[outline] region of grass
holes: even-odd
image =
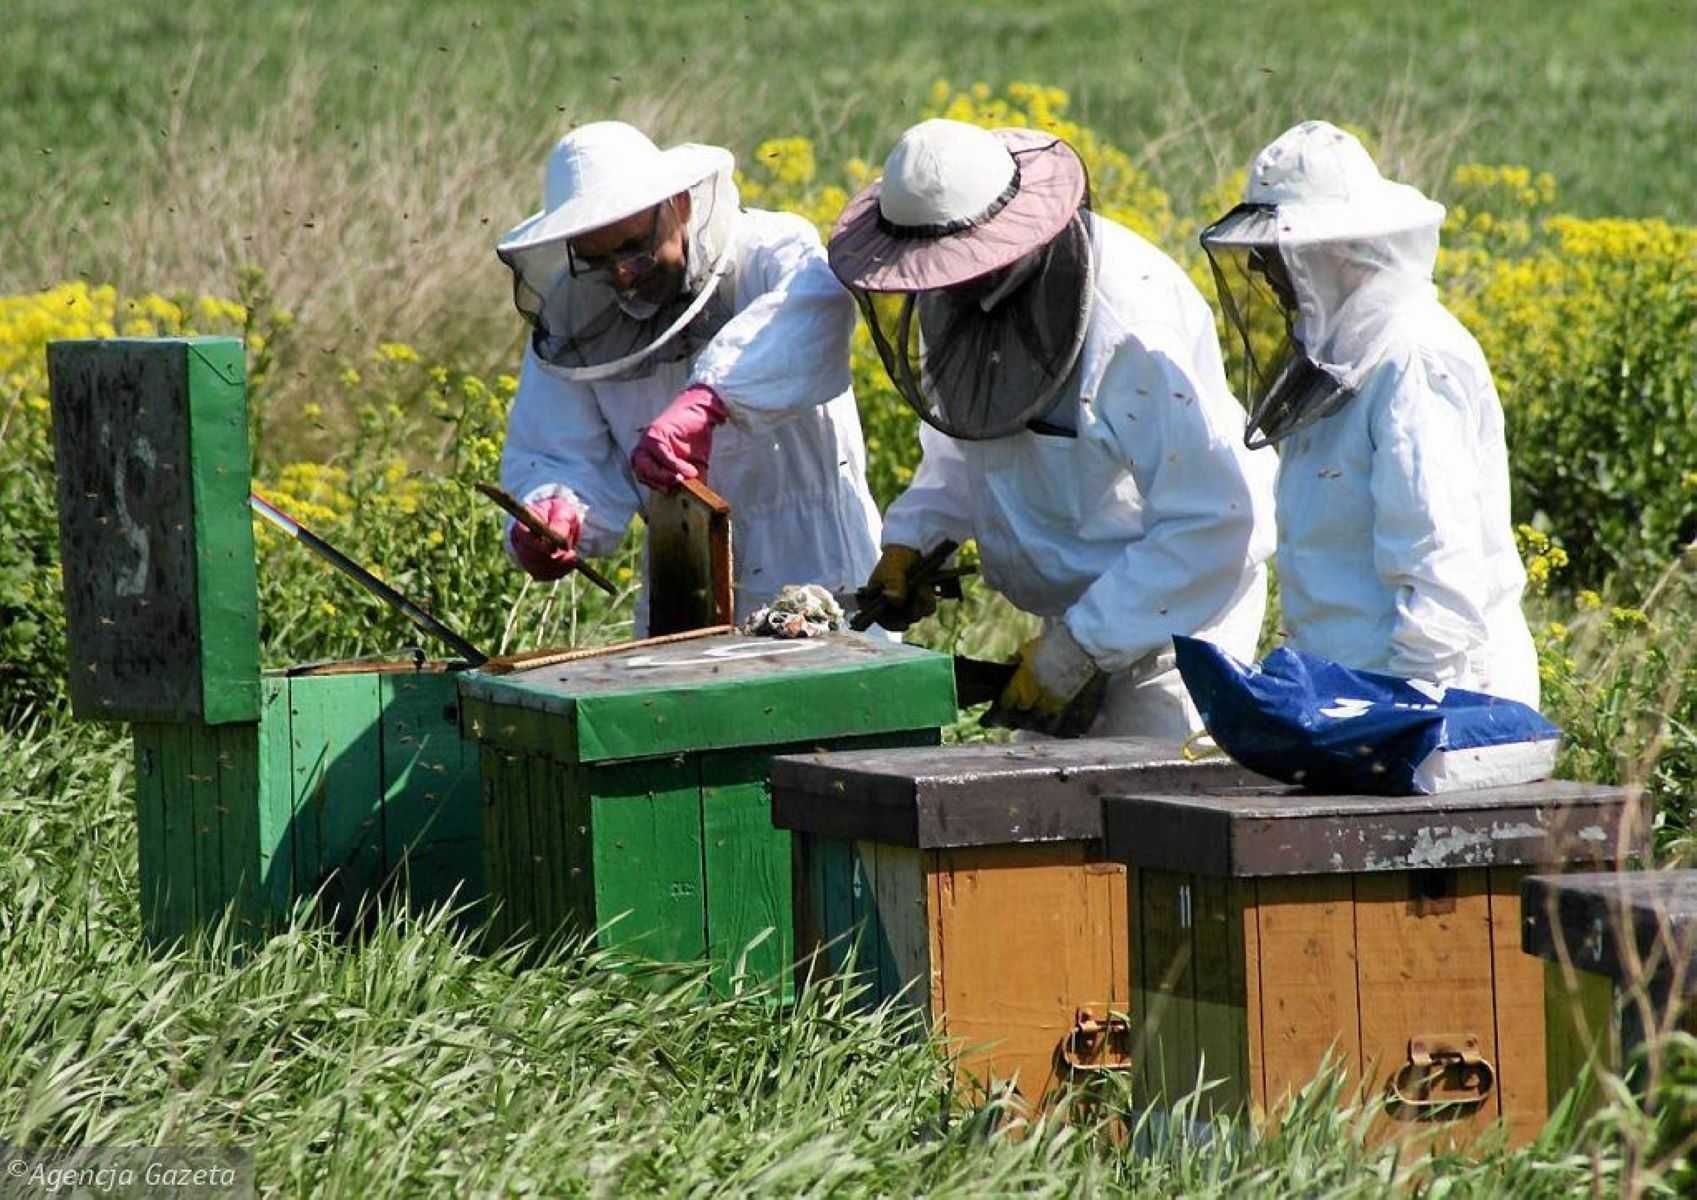
[[[785,1008],[757,988],[732,999],[703,1000],[699,971],[659,974],[571,945],[521,972],[514,956],[480,957],[442,916],[382,920],[360,945],[341,944],[306,916],[254,952],[234,951],[218,938],[152,957],[139,945],[125,740],[113,731],[45,718],[0,733],[0,1012],[0,1139],[13,1144],[234,1144],[253,1148],[264,1194],[891,1195],[1381,1196],[1441,1181],[1446,1196],[1567,1196],[1579,1189],[1655,1189],[1664,1169],[1653,1131],[1630,1105],[1582,1137],[1572,1120],[1555,1122],[1542,1143],[1513,1152],[1490,1146],[1474,1159],[1365,1148],[1363,1115],[1326,1079],[1301,1096],[1280,1127],[1255,1140],[1226,1125],[1205,1140],[1183,1135],[1186,1109],[1164,1122],[1108,1097],[1131,1128],[1050,1119],[1025,1126],[1000,1101],[953,1092],[942,1056],[901,1010],[856,1011],[855,996],[832,980]]]

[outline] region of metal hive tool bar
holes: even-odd
[[[382,600],[420,628],[445,642],[474,666],[483,664],[489,657],[426,611],[279,509],[251,492],[248,503],[252,509],[296,541],[303,545]]]

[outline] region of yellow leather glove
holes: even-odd
[[[1057,622],[1043,634],[1026,642],[1021,648],[1017,669],[999,697],[998,706],[1009,711],[1030,711],[1051,717],[1060,715],[1098,672],[1095,662],[1072,637],[1064,624]]]
[[[903,631],[915,622],[933,614],[937,608],[937,593],[935,584],[909,590],[908,577],[921,556],[920,550],[900,545],[890,545],[885,547],[866,584],[857,593],[857,598],[863,606],[879,597],[884,598],[885,606],[877,620],[878,626],[891,631]]]

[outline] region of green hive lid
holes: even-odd
[[[815,738],[832,738],[941,726],[956,719],[952,658],[930,651],[847,633],[792,640],[722,634],[661,646],[633,647],[590,658],[503,676],[468,671],[458,678],[468,731],[479,741],[567,761],[588,762],[631,759],[708,749],[793,744]]]
[[[56,341],[48,346],[63,578],[70,650],[69,681],[74,713],[80,718],[221,723],[259,719],[257,584],[248,496],[250,471],[243,349],[240,339],[222,337]]]

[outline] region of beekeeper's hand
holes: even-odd
[[[533,514],[574,548],[570,551],[559,549],[519,523],[514,523],[511,535],[512,551],[519,564],[531,577],[541,581],[557,580],[569,572],[576,561],[575,547],[580,537],[584,512],[580,504],[569,497],[551,496],[537,501],[527,506]]]
[[[638,479],[649,487],[666,492],[674,490],[685,480],[705,476],[711,451],[713,432],[727,417],[726,407],[713,390],[703,385],[692,385],[681,392],[647,428],[632,454],[632,468]]]
[[[877,619],[878,626],[891,631],[901,631],[918,621],[935,613],[937,606],[937,589],[933,583],[910,589],[909,576],[922,554],[914,548],[901,545],[890,545],[885,547],[866,584],[856,594],[862,607],[880,598],[886,603]]]
[[[1057,621],[1040,636],[1027,641],[1021,649],[1018,667],[997,701],[999,708],[1011,711],[1029,711],[1052,717],[1061,714],[1099,671],[1093,659],[1074,639],[1064,624]]]

